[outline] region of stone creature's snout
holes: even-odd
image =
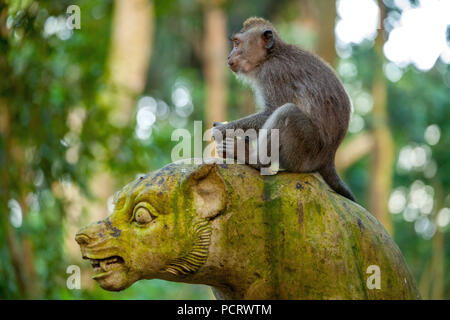
[[[95,273],[94,279],[100,278],[111,272],[115,269],[119,269],[123,267],[125,263],[125,259],[123,254],[116,249],[118,248],[114,245],[114,241],[120,236],[121,231],[111,225],[111,222],[108,217],[107,219],[95,222],[79,230],[75,237],[75,241],[79,244],[81,250],[82,258],[90,260]]]
[[[118,238],[122,232],[120,230],[112,226],[110,221],[107,217],[107,219],[98,221],[80,229],[75,236],[75,240],[79,245],[84,259],[87,255],[85,252],[94,250],[99,247],[107,241],[113,238]]]
[[[98,221],[80,229],[75,236],[75,240],[79,245],[81,249],[83,257],[85,257],[85,253],[86,247],[91,245],[96,242],[103,237],[105,230],[105,225],[103,221]]]
[[[103,288],[114,291],[121,290],[129,285],[124,270],[127,270],[127,264],[128,258],[118,247],[116,240],[121,234],[120,230],[112,225],[110,219],[106,219],[95,222],[79,230],[75,236],[75,240],[79,245],[81,250],[82,258],[90,261],[94,272],[93,279],[98,281]]]

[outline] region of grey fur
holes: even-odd
[[[215,124],[215,129],[220,130],[224,134],[226,129],[241,129],[246,130],[250,128],[258,130],[262,128],[280,130],[280,164],[282,168],[294,172],[309,172],[318,171],[333,190],[347,198],[355,201],[354,197],[349,189],[341,180],[336,172],[334,161],[336,151],[347,131],[351,112],[350,100],[341,82],[331,67],[319,57],[298,47],[284,42],[270,23],[260,18],[251,18],[252,21],[244,23],[244,27],[238,34],[247,42],[239,47],[234,48],[229,57],[230,67],[239,62],[240,58],[248,67],[250,59],[245,56],[246,52],[251,52],[248,46],[255,46],[257,42],[253,40],[269,28],[273,31],[273,45],[270,49],[265,49],[264,59],[255,64],[251,71],[245,73],[245,78],[252,80],[252,85],[261,96],[264,103],[264,110],[253,115],[225,124]],[[259,168],[258,164],[253,166]]]

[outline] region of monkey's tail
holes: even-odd
[[[339,194],[355,202],[357,202],[356,201],[352,193],[342,180],[340,178],[336,171],[336,169],[334,163],[333,163],[326,165],[318,171],[330,187]]]

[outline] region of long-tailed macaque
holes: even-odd
[[[278,129],[280,146],[279,151],[279,164],[281,168],[293,172],[319,172],[331,188],[345,197],[354,201],[354,197],[349,189],[342,181],[336,171],[334,161],[336,151],[347,131],[350,117],[351,107],[349,98],[341,82],[330,66],[317,56],[298,47],[284,42],[271,23],[261,18],[250,18],[245,21],[241,30],[232,36],[233,47],[228,59],[229,68],[239,77],[251,83],[257,102],[264,109],[257,113],[229,123],[214,123],[214,129],[225,135],[227,129],[242,130],[254,129],[258,132],[262,129],[267,129],[269,133],[263,138],[258,133],[258,143],[270,141],[270,129]],[[247,163],[256,168],[261,168],[261,163]],[[226,139],[219,147],[223,151]]]

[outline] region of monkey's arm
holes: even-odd
[[[214,129],[220,131],[225,135],[227,129],[234,129],[232,130],[240,129],[244,130],[250,129],[254,129],[259,131],[267,120],[271,113],[265,110],[264,111],[230,122],[224,124],[220,123],[214,123]]]

